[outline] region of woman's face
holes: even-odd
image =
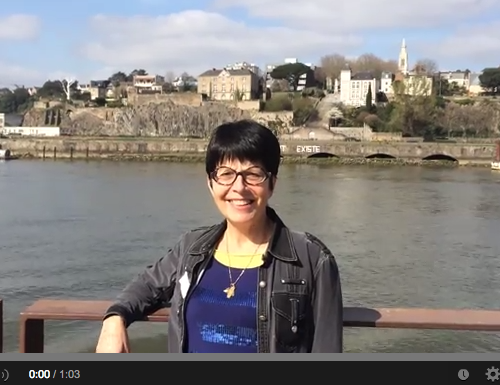
[[[254,220],[260,218],[265,212],[267,203],[272,195],[269,178],[273,178],[272,176],[268,176],[265,170],[258,165],[247,162],[240,162],[237,160],[223,163],[217,168],[215,177],[208,179],[208,185],[216,205],[224,217],[230,222],[234,224],[243,224],[250,223]],[[240,171],[243,175],[234,175]],[[273,186],[277,180],[273,179]]]

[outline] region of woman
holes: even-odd
[[[252,121],[245,120],[224,124],[216,128],[207,147],[206,158],[207,184],[216,206],[224,218],[222,223],[193,230],[183,235],[164,257],[148,268],[127,286],[105,315],[96,352],[130,352],[126,327],[161,307],[170,306],[170,315],[168,327],[168,352],[173,353],[321,353],[342,352],[343,330],[343,312],[341,287],[338,269],[334,257],[325,245],[311,234],[293,231],[286,226],[268,203],[276,186],[281,155],[279,141],[269,129]]]

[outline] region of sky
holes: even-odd
[[[286,58],[296,58],[301,62],[319,64],[322,56],[337,53],[352,57],[365,53],[373,53],[385,59],[397,59],[402,39],[406,39],[410,64],[421,58],[433,58],[442,70],[470,69],[474,71],[500,66],[500,0],[345,0],[182,0],[130,0],[123,2],[112,0],[87,0],[70,2],[59,0],[17,0],[3,3],[0,12],[0,86],[5,87],[42,85],[48,79],[74,78],[81,82],[106,79],[116,71],[130,72],[141,67],[150,73],[164,75],[169,71],[177,75],[185,71],[195,76],[206,70],[244,61],[262,66],[280,63]]]

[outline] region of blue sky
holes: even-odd
[[[487,66],[500,66],[500,1],[496,0],[423,0],[419,2],[379,0],[351,0],[341,3],[325,0],[311,0],[307,2],[296,0],[188,0],[181,2],[162,0],[130,0],[126,2],[87,0],[80,2],[18,0],[4,3],[0,12],[1,85],[22,84],[27,86],[40,83],[49,78],[69,76],[85,81],[109,76],[114,70],[130,71],[137,67],[164,75],[169,71],[177,74],[186,71],[196,75],[208,68],[219,67],[238,61],[253,62],[261,66],[267,63],[279,63],[286,57],[295,57],[302,61],[319,64],[321,56],[337,52],[352,57],[369,51],[387,59],[396,59],[402,38],[406,38],[411,62],[424,57],[435,59],[442,70],[465,68],[480,70]]]

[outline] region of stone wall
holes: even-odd
[[[250,100],[246,101],[238,101],[236,105],[239,108],[243,110],[254,110],[259,111],[260,107],[260,101],[258,100]]]
[[[388,142],[399,142],[403,141],[402,133],[382,132],[373,132],[371,135],[371,141]],[[422,140],[424,139],[422,138],[418,138]]]
[[[323,128],[312,128],[302,127],[290,133],[282,135],[281,138],[283,140],[333,140],[337,139],[338,140],[342,140],[342,138],[336,138],[336,136],[333,132]]]
[[[275,131],[278,136],[286,134],[293,130],[293,112],[289,111],[270,112],[248,111],[251,115],[251,118],[259,123],[264,125]]]
[[[207,138],[215,127],[225,122],[251,118],[251,113],[222,103],[205,103],[201,106],[193,106],[177,104],[170,99],[161,103],[151,103],[120,108],[84,108],[78,109],[73,107],[48,109],[31,109],[24,116],[23,126],[40,126],[49,125],[61,127],[61,135],[82,136],[107,136],[116,137],[121,136],[140,137],[192,137]]]
[[[129,92],[127,100],[127,104],[134,106],[145,105],[151,103],[164,103],[170,101],[174,102],[175,104],[189,106],[198,107],[202,105],[202,95],[197,93],[191,92],[184,92],[161,94],[138,94],[133,92]]]
[[[57,138],[36,138],[0,139],[1,148],[11,150],[14,155],[40,157],[44,156],[53,157],[54,149],[58,157],[95,157],[100,158],[108,156],[133,155],[177,155],[201,154],[206,150],[207,140],[169,139],[162,138],[106,139],[67,137]],[[319,154],[327,154],[349,158],[362,158],[377,154],[385,154],[404,159],[422,159],[432,155],[444,155],[465,161],[491,161],[495,152],[495,144],[454,144],[432,143],[409,143],[341,142],[321,141],[281,141],[283,155],[307,157]]]
[[[55,107],[61,105],[61,102],[59,101],[35,101],[34,104],[34,108],[43,109]]]
[[[366,126],[362,127],[330,127],[330,129],[336,137],[341,138],[348,139],[346,138],[354,139],[362,141],[371,141],[373,132],[370,127]]]

